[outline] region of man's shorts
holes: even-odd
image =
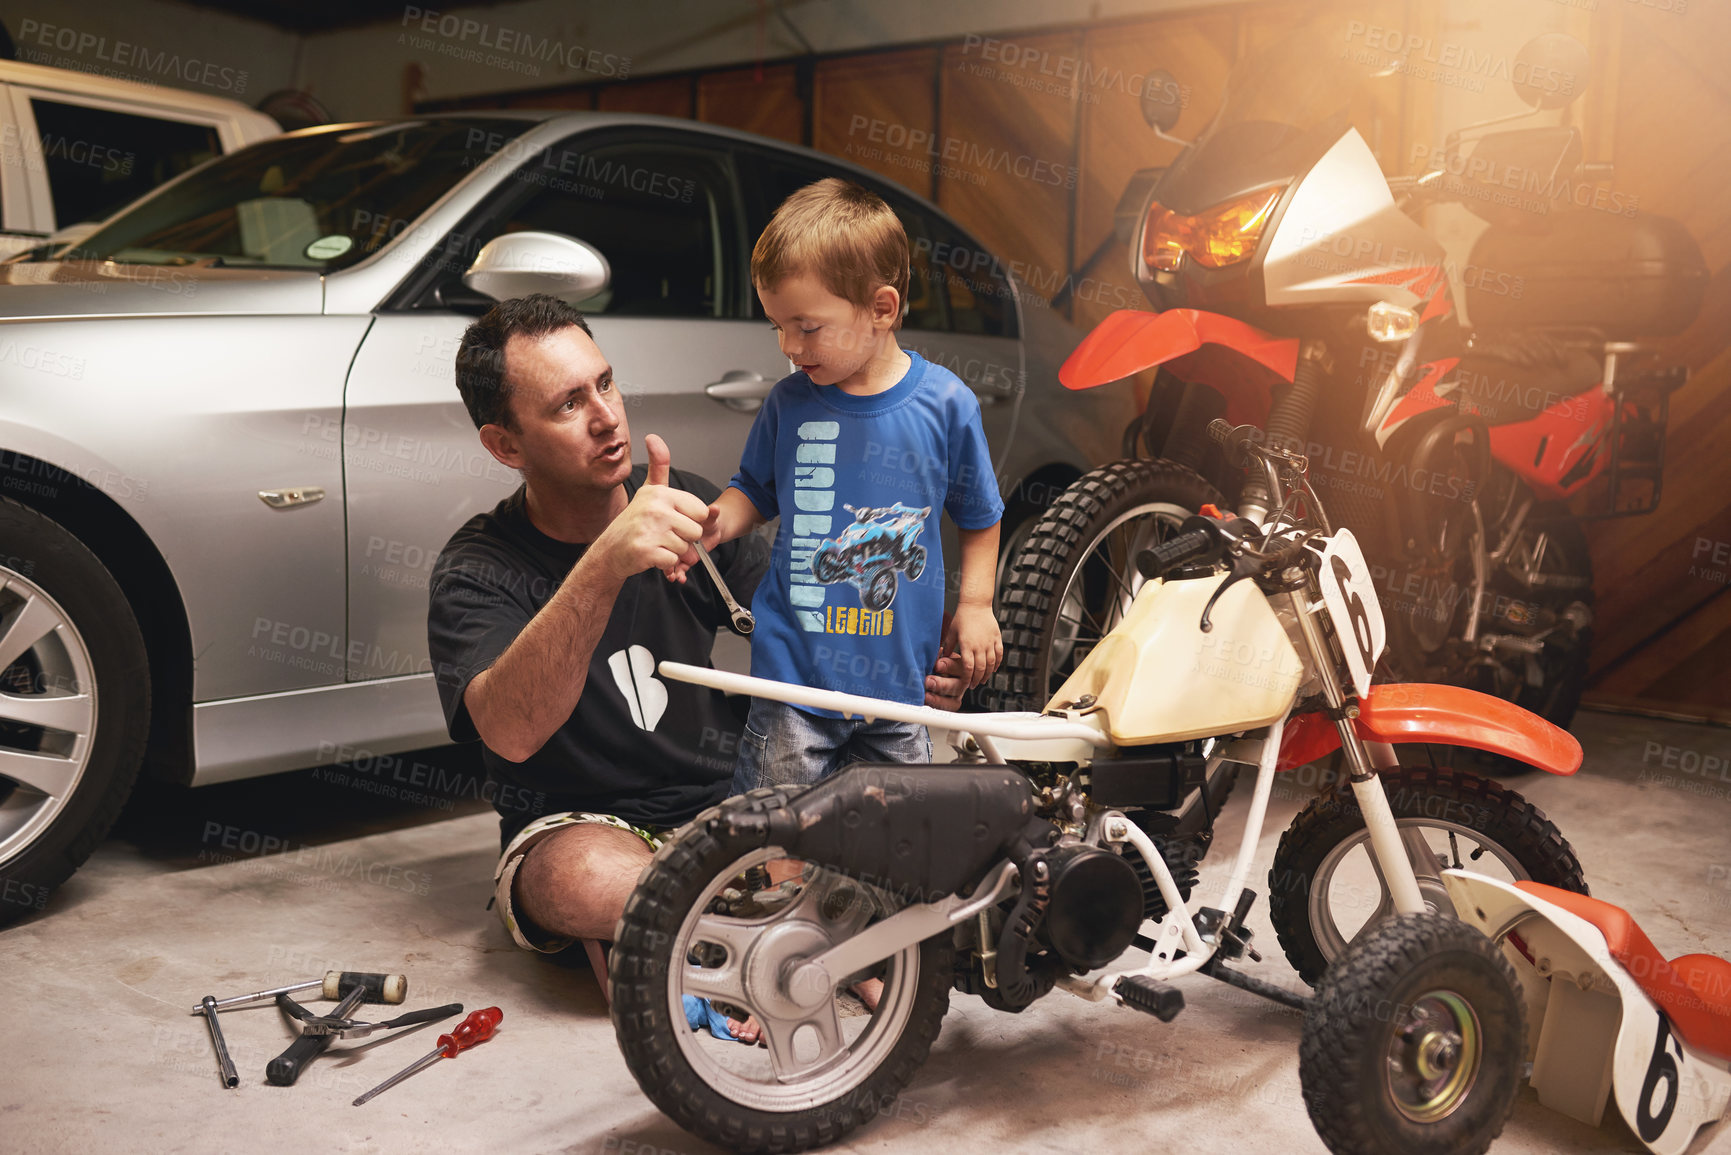
[[[491,905],[496,910],[515,943],[521,948],[546,953],[558,953],[578,940],[551,934],[520,915],[515,909],[513,901],[513,881],[523,859],[533,846],[556,830],[572,825],[595,824],[611,826],[636,835],[653,851],[658,850],[669,831],[657,833],[636,827],[613,815],[581,812],[562,812],[541,817],[524,827],[506,847],[495,870],[495,889]]]

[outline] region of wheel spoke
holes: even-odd
[[[1086,591],[1079,591],[1074,603],[1077,610],[1082,616],[1082,620],[1069,619],[1080,627],[1085,624],[1101,635],[1105,632],[1099,622],[1089,610],[1082,595]]]
[[[61,624],[60,616],[42,599],[33,595],[24,601],[20,610],[0,633],[0,671],[9,667],[24,653]]]
[[[1118,567],[1109,565],[1107,571],[1122,590],[1124,597],[1123,607],[1127,608],[1130,603],[1134,599],[1135,593],[1125,579],[1118,571]]]
[[[60,798],[68,792],[79,768],[79,760],[71,758],[6,749],[0,749],[0,779],[10,779],[53,798]]]
[[[723,947],[728,955],[722,966],[706,967],[691,964],[688,959],[683,972],[680,993],[721,999],[750,1007],[745,995],[743,976],[743,962],[747,952],[764,925],[760,922],[748,922],[716,915],[705,915],[699,919],[690,939],[691,944],[710,943]]]
[[[0,720],[39,726],[79,734],[87,733],[90,728],[92,715],[91,698],[86,694],[50,695],[17,695],[0,693]]]
[[[803,1020],[775,1019],[762,1019],[763,1034],[776,1078],[784,1084],[809,1077],[846,1055],[834,999],[830,998]],[[795,1041],[804,1027],[810,1027],[816,1036],[817,1054],[803,1061],[796,1053]]]

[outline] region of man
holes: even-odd
[[[501,848],[493,902],[515,942],[526,949],[553,953],[578,940],[609,940],[640,872],[664,833],[727,796],[740,724],[721,693],[655,676],[661,659],[708,666],[716,629],[729,625],[726,607],[705,572],[686,574],[717,486],[671,469],[667,446],[653,433],[645,438],[648,467],[633,467],[625,402],[580,312],[553,297],[539,295],[502,302],[466,331],[457,356],[457,387],[488,451],[525,478],[519,491],[458,529],[436,562],[430,587],[429,646],[449,730],[455,741],[479,739],[501,820]],[[768,561],[766,545],[753,535],[719,548],[713,558],[736,598],[747,603]],[[954,709],[962,688],[948,661],[926,681],[928,704]]]

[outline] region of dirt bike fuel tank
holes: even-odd
[[[1100,642],[1057,691],[1048,707],[1101,711],[1108,734],[1118,746],[1182,741],[1251,729],[1270,724],[1285,714],[1302,680],[1302,665],[1283,625],[1260,590],[1247,580],[1233,583],[1213,605],[1208,632],[1201,630],[1202,611],[1227,577],[1218,575],[1202,578],[1149,582],[1142,587],[1121,624]]]
[[[1481,273],[1465,294],[1472,325],[1489,330],[1554,326],[1588,327],[1601,330],[1607,340],[1629,340],[1678,334],[1698,316],[1710,274],[1699,246],[1679,221],[1646,213],[1628,216],[1596,211],[1572,211],[1537,218],[1537,227],[1520,231],[1496,224],[1477,239],[1469,264]]]

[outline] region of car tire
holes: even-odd
[[[908,551],[904,559],[904,571],[910,581],[917,581],[924,569],[927,558],[927,552],[924,546],[914,545]]]
[[[136,782],[149,730],[151,689],[147,655],[139,625],[118,582],[97,556],[57,521],[17,502],[0,498],[0,541],[7,542],[7,557],[0,564],[0,722],[0,926],[44,907],[50,894],[82,865],[112,826]]]

